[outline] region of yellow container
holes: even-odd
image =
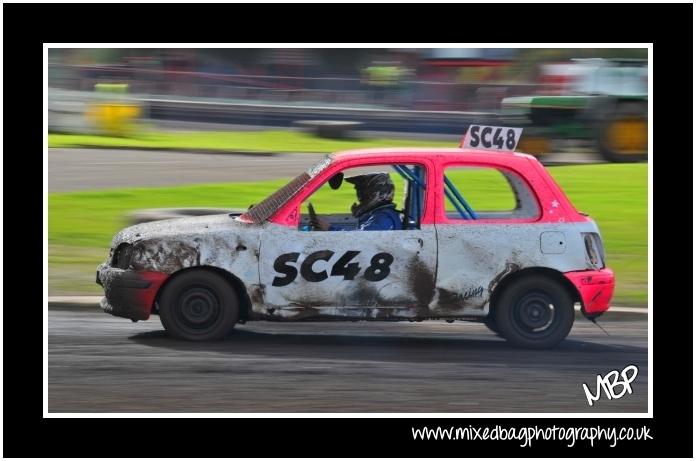
[[[126,136],[134,133],[137,126],[137,121],[143,113],[140,104],[131,101],[127,101],[123,95],[128,92],[128,84],[112,83],[99,83],[95,85],[95,92],[99,94],[109,93],[108,97],[100,96],[101,100],[88,105],[86,115],[88,119],[97,129],[99,133],[111,136]]]

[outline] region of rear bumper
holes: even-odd
[[[134,320],[147,320],[151,313],[155,298],[159,289],[167,278],[168,274],[156,272],[124,270],[101,265],[97,271],[97,278],[96,282],[104,288],[105,296],[101,302],[101,308],[106,312],[115,316],[127,318]]]
[[[615,279],[613,271],[609,268],[605,268],[600,270],[595,270],[568,272],[564,274],[576,288],[581,298],[583,313],[587,316],[594,317],[608,310],[615,286]]]

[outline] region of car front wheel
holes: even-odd
[[[239,305],[238,298],[234,290],[222,276],[213,272],[205,270],[192,270],[177,276],[166,285],[159,301],[159,310],[161,322],[166,330],[173,336],[180,339],[195,341],[218,340],[227,335],[236,323],[239,317]]]
[[[506,287],[496,303],[495,312],[496,325],[501,336],[514,345],[527,348],[552,348],[566,338],[572,327],[574,319],[574,306],[573,301],[565,289],[552,279],[538,275],[519,278]]]

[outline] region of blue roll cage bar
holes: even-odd
[[[414,184],[421,186],[416,189],[412,189],[410,194],[411,204],[410,209],[415,210],[417,219],[420,220],[423,201],[423,192],[426,186],[423,182],[424,172],[421,167],[415,166],[412,170],[404,165],[392,165],[393,169],[399,173],[401,177],[409,182],[409,188]],[[477,215],[460,192],[445,174],[444,178],[445,184],[445,188],[444,192],[449,201],[453,204],[463,219],[478,219]],[[407,219],[412,218],[408,215]]]

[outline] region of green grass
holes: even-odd
[[[139,188],[93,192],[49,193],[49,293],[54,294],[83,293],[99,294],[99,287],[93,283],[95,266],[106,257],[113,234],[126,225],[126,214],[137,209],[163,207],[215,207],[244,208],[259,201],[284,184],[286,179],[253,183],[215,184],[157,188]],[[615,304],[647,305],[647,164],[609,164],[604,165],[553,167],[548,169],[579,210],[589,213],[599,225],[604,239],[608,263],[616,272],[617,280]],[[480,208],[501,209],[506,207],[509,199],[505,194],[490,194],[488,178],[484,175],[466,176],[468,188],[461,187],[467,199]],[[312,197],[312,201],[319,213],[346,212],[355,199],[353,189],[345,186],[336,191],[323,188]],[[450,176],[455,183],[463,183],[463,173],[455,173]],[[397,183],[397,193],[403,188]],[[391,176],[398,181],[396,173]]]
[[[114,137],[95,135],[62,134],[50,133],[48,137],[48,146],[58,148],[85,147],[110,148],[136,148],[159,149],[255,152],[311,152],[327,153],[348,149],[382,147],[457,147],[457,142],[445,141],[430,141],[403,139],[378,139],[336,140],[321,138],[303,132],[287,130],[267,130],[269,131],[191,132],[178,132],[145,131],[134,137]]]

